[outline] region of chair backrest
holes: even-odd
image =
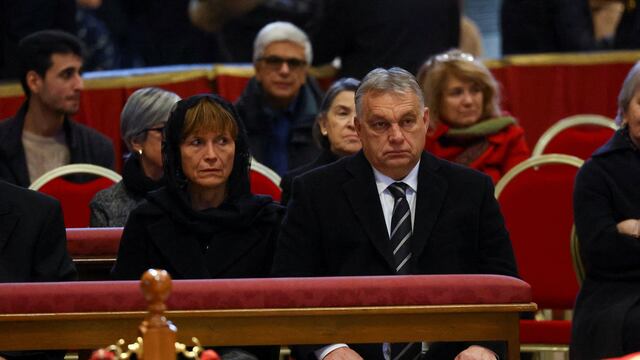
[[[576,230],[574,224],[571,231],[571,251],[572,259],[574,270],[576,274],[578,282],[581,286],[584,280],[585,276],[585,271],[580,252],[579,241]]]
[[[30,189],[45,193],[54,197],[60,201],[63,210],[65,221],[66,228],[88,227],[89,223],[89,219],[90,215],[89,204],[96,192],[111,186],[115,183],[121,180],[121,176],[112,170],[102,167],[90,164],[71,164],[56,168],[44,174],[33,182],[29,187]],[[67,180],[63,177],[74,174],[85,174],[96,175],[97,178],[86,182],[78,183]]]
[[[250,181],[251,192],[254,194],[261,194],[270,195],[274,201],[280,201],[281,199],[282,190],[279,185],[281,180],[280,176],[276,172],[252,158],[251,162]]]
[[[586,159],[590,157],[593,152],[607,141],[617,129],[618,127],[613,120],[604,116],[587,114],[568,117],[557,122],[543,133],[533,149],[532,156],[555,153],[572,155],[582,159]]]
[[[573,271],[569,240],[573,223],[572,196],[574,177],[584,160],[569,155],[551,154],[530,158],[512,169],[496,184],[496,197],[500,205],[513,246],[520,274],[532,287],[534,301],[542,308],[559,309],[571,309],[579,287]]]

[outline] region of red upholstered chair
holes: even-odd
[[[89,204],[95,193],[112,185],[121,180],[121,176],[112,170],[102,167],[90,164],[71,164],[56,168],[44,174],[33,182],[28,188],[51,195],[60,201],[63,210],[65,221],[65,226],[69,228],[76,227],[87,227],[89,224],[89,219],[90,215]],[[97,178],[87,182],[80,183],[72,182],[63,177],[71,174],[89,174],[96,175]]]
[[[572,155],[582,159],[588,159],[595,150],[606,142],[618,128],[613,119],[598,115],[576,115],[560,120],[543,133],[536,144],[532,153],[532,156],[555,153]]]
[[[250,182],[251,192],[254,194],[259,194],[270,195],[274,201],[280,201],[282,191],[279,185],[281,178],[276,172],[264,165],[253,159],[251,161]]]
[[[533,301],[538,304],[539,309],[549,309],[548,313],[572,309],[579,287],[572,263],[570,237],[573,224],[572,197],[574,177],[584,160],[569,155],[551,154],[531,158],[513,168],[496,184],[496,197],[499,201],[512,242],[521,278],[532,286]],[[554,320],[552,316],[549,320],[522,320],[520,330],[521,350],[526,351],[568,351],[571,333],[571,320]]]

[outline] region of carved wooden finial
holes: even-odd
[[[141,289],[145,298],[148,303],[148,313],[145,319],[139,327],[140,334],[143,339],[143,353],[141,358],[150,359],[175,359],[175,355],[176,327],[163,315],[166,308],[165,302],[169,295],[172,287],[171,276],[164,270],[150,269],[143,274],[141,281]]]

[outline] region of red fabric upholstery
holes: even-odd
[[[173,280],[173,291],[167,303],[168,309],[175,310],[330,307],[425,305],[492,304],[530,303],[531,299],[531,290],[528,284],[518,279],[495,275],[423,275],[411,276],[296,278],[238,279],[194,280]],[[146,310],[146,306],[137,281],[104,281],[96,282],[38,283],[0,283],[0,313],[54,313]]]
[[[573,222],[572,201],[573,180],[578,169],[576,166],[549,164],[534,168],[529,168],[514,178],[505,188],[500,196],[499,201],[512,242],[520,274],[524,280],[531,284],[533,299],[541,309],[572,309],[579,287],[572,265],[570,249],[570,235]],[[539,321],[521,320],[521,344],[569,344],[571,331],[571,322],[548,320]]]
[[[520,342],[523,344],[569,344],[571,337],[571,321],[567,320],[545,320],[541,321],[531,320],[520,320]]]
[[[610,117],[615,116],[617,105],[616,101],[620,86],[628,72],[637,60],[637,56],[631,60],[610,58],[610,61],[597,61],[598,54],[568,54],[557,57],[558,63],[544,62],[540,64],[534,64],[549,54],[526,56],[519,56],[518,63],[510,64],[507,58],[507,65],[490,68],[493,74],[501,85],[503,97],[503,109],[518,119],[521,126],[525,129],[526,139],[532,149],[538,139],[548,128],[559,120],[575,114],[598,114]],[[575,62],[576,57],[588,62]],[[590,56],[595,59],[588,63]]]
[[[624,78],[637,59],[630,60],[624,57],[603,61],[595,60],[590,63],[586,59],[591,55],[578,55],[584,60],[579,63],[571,63],[575,53],[557,57],[559,63],[546,63],[542,65],[525,65],[528,59],[520,59],[517,64],[510,64],[508,58],[503,64],[492,66],[491,70],[503,89],[503,109],[514,115],[525,130],[530,148],[533,148],[540,135],[558,120],[574,114],[599,114],[611,117],[615,115],[617,94]],[[123,147],[119,134],[119,115],[128,95],[140,86],[156,86],[173,91],[184,97],[203,92],[215,92],[232,101],[237,100],[249,79],[247,75],[227,75],[222,72],[211,83],[205,75],[185,80],[180,76],[159,76],[155,79],[147,77],[132,75],[98,78],[86,82],[87,89],[83,91],[80,111],[75,118],[112,138],[116,151],[117,169],[121,168],[122,151]],[[17,90],[0,88],[0,120],[14,115],[23,100],[17,84],[8,84]],[[321,84],[325,90],[332,79],[320,79]],[[539,57],[531,56],[530,64],[539,61]],[[238,67],[234,64],[221,66]],[[598,53],[595,57],[604,56]]]
[[[270,195],[274,201],[280,201],[282,191],[279,186],[266,176],[256,171],[252,170],[250,172],[250,182],[251,192],[254,194],[259,194]]]
[[[63,178],[55,178],[44,185],[37,191],[51,195],[60,201],[64,215],[65,227],[69,228],[88,227],[89,223],[90,213],[89,204],[96,192],[109,187],[115,183],[111,180],[106,178],[100,178],[84,183],[76,183],[68,181]]]
[[[111,256],[116,257],[123,229],[122,227],[115,227],[111,228],[66,228],[67,247],[71,257]]]
[[[576,126],[564,130],[551,139],[544,151],[545,154],[558,153],[572,155],[587,160],[596,149],[608,141],[613,134],[615,130],[601,126],[587,125]]]
[[[512,242],[520,274],[532,287],[533,298],[540,308],[572,309],[579,286],[572,265],[570,249],[570,235],[573,222],[572,201],[573,180],[577,171],[577,167],[566,165],[545,165],[537,168],[531,168],[519,174],[506,187],[500,196],[499,201]]]
[[[215,86],[219,95],[232,102],[237,101],[247,84],[251,78],[250,76],[242,76],[222,75],[218,75],[215,79]]]

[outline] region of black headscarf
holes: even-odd
[[[172,215],[173,220],[184,223],[197,232],[206,233],[213,233],[232,227],[243,227],[250,226],[259,216],[265,205],[272,203],[271,197],[252,195],[250,191],[249,170],[251,160],[245,127],[232,104],[217,95],[211,94],[200,94],[179,101],[171,114],[165,127],[162,145],[163,165],[167,191],[171,197],[164,196],[161,192],[151,193],[149,200],[159,205]],[[188,181],[182,170],[180,146],[187,111],[203,99],[207,99],[218,104],[231,114],[234,119],[238,129],[235,144],[234,164],[226,186],[226,198],[219,207],[202,210],[196,210],[192,208],[187,188]]]
[[[141,156],[136,152],[132,152],[130,156],[125,161],[122,173],[122,180],[127,191],[137,197],[142,198],[150,191],[156,190],[164,185],[164,178],[160,178],[157,182],[147,176],[144,172],[141,162]]]

